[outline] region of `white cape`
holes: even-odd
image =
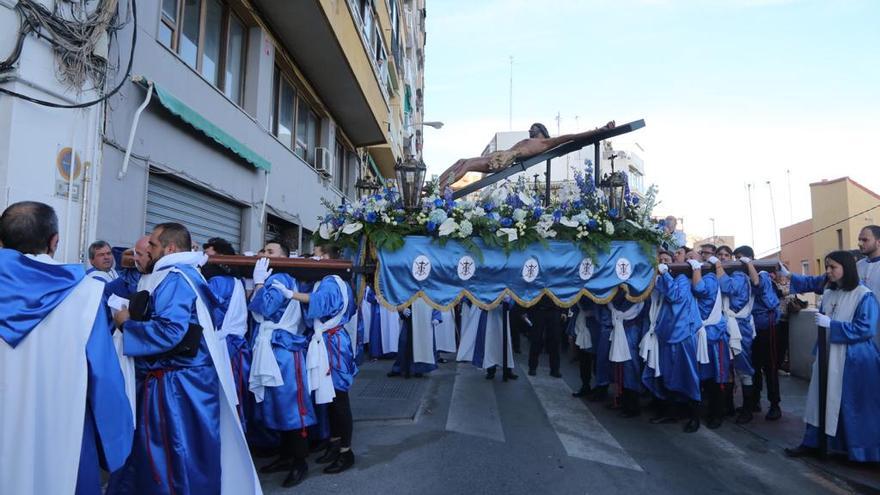
[[[440,324],[434,327],[435,344],[438,351],[452,353],[456,353],[455,319],[454,312],[450,310],[441,311],[441,320]]]
[[[4,342],[0,341],[0,424],[0,494],[74,494],[76,485],[82,444],[88,380],[88,366],[85,349],[101,302],[104,284],[87,276],[14,349]]]

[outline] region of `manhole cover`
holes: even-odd
[[[398,380],[391,381],[377,380],[371,381],[365,385],[363,389],[358,393],[358,397],[364,398],[385,399],[400,399],[405,400],[414,398],[420,387],[419,382]]]

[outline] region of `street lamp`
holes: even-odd
[[[366,179],[362,177],[357,180],[355,184],[355,188],[356,188],[360,197],[368,196],[373,194],[378,191],[381,187],[378,182],[374,178]]]
[[[395,173],[403,202],[406,209],[414,209],[419,207],[419,201],[426,173],[426,167],[423,161],[410,155],[406,160],[398,162],[395,166]]]
[[[426,121],[424,122],[416,122],[411,124],[411,127],[422,126],[426,126],[438,129],[442,128],[444,125],[444,123],[440,121]]]
[[[616,220],[623,220],[625,217],[625,207],[627,179],[626,175],[622,172],[614,170],[614,161],[618,155],[614,154],[609,156],[612,172],[604,177],[600,182],[599,187],[603,192],[608,201],[609,215]]]

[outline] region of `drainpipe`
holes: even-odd
[[[148,82],[147,94],[145,99],[136,111],[133,119],[122,165],[117,177],[118,180],[122,180],[127,173],[134,138],[140,116],[151,100],[154,88],[153,83],[152,82]]]

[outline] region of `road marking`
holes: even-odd
[[[568,455],[577,458],[636,471],[643,472],[643,468],[630,456],[616,440],[601,424],[581,400],[576,400],[571,397],[572,390],[562,379],[549,377],[547,368],[538,368],[538,376],[529,376],[525,373],[549,419],[550,423]]]
[[[485,379],[483,371],[474,367],[468,363],[458,363],[447,419],[446,430],[476,436],[482,437],[501,442],[505,442],[496,395],[491,381]]]

